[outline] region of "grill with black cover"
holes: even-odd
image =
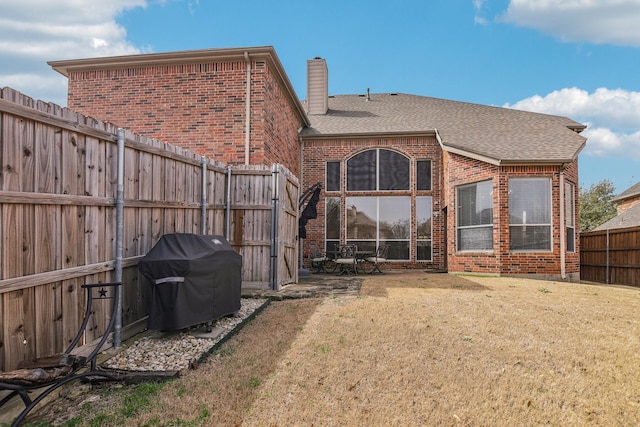
[[[242,257],[234,251],[227,240],[223,236],[180,233],[163,235],[153,248],[138,263],[140,273],[150,282],[151,294],[149,309],[148,328],[154,330],[178,330],[212,321],[240,310],[241,303]]]

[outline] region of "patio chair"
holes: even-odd
[[[364,261],[361,265],[363,272],[371,274],[376,271],[382,274],[381,266],[387,262],[387,256],[389,248],[389,244],[383,244],[378,246],[375,252],[372,256],[366,257],[365,256]]]
[[[311,245],[309,257],[311,266],[315,273],[331,273],[335,272],[338,266],[334,261],[334,257],[330,256],[325,252],[322,251],[318,245]]]
[[[32,409],[47,396],[60,387],[77,379],[91,382],[104,381],[114,381],[119,379],[108,372],[98,370],[96,360],[98,354],[109,337],[115,324],[118,305],[117,304],[121,290],[121,283],[112,283],[87,284],[80,286],[86,290],[87,298],[83,321],[78,332],[64,353],[24,363],[16,371],[0,372],[0,391],[5,390],[11,392],[0,401],[0,408],[17,396],[21,398],[25,406],[24,410],[16,417],[11,426],[18,426]],[[88,355],[81,355],[76,346],[84,335],[93,311],[94,290],[98,295],[96,299],[107,299],[112,300],[111,319],[101,339]],[[29,393],[34,391],[38,393],[36,398],[32,399]]]
[[[357,246],[354,244],[347,244],[343,245],[336,245],[335,262],[340,268],[338,275],[346,274],[353,275],[357,274]]]

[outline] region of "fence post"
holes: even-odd
[[[116,236],[115,279],[116,282],[122,282],[123,270],[123,257],[124,197],[124,138],[125,132],[123,128],[118,128],[117,133],[117,184],[116,207]],[[114,347],[121,347],[122,317],[122,292],[118,292],[115,304],[117,305],[114,332]]]
[[[202,192],[201,195],[201,234],[206,236],[207,223],[206,219],[207,207],[207,172],[206,157],[202,156],[201,159],[202,172],[201,187]]]
[[[226,204],[225,209],[226,213],[225,224],[225,237],[227,241],[231,241],[230,237],[231,219],[230,217],[231,213],[231,183],[232,171],[230,167],[227,167],[226,198]]]
[[[270,272],[270,285],[271,289],[276,290],[278,289],[277,281],[278,277],[278,230],[279,190],[279,165],[275,163],[272,167],[272,212],[271,225]]]

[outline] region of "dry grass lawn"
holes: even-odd
[[[127,418],[126,425],[315,426],[422,426],[426,425],[515,426],[549,425],[580,426],[640,425],[640,293],[638,289],[491,277],[459,277],[419,272],[392,273],[365,278],[360,296],[274,302],[199,368],[164,386],[145,409]]]

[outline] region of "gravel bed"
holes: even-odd
[[[116,355],[104,362],[103,367],[125,371],[147,372],[180,371],[188,368],[197,361],[243,321],[252,314],[265,303],[268,299],[242,298],[240,311],[235,315],[219,319],[212,324],[213,331],[218,330],[220,333],[211,338],[205,336],[201,333],[202,329],[166,334],[146,336],[133,342],[130,346],[124,346]]]

